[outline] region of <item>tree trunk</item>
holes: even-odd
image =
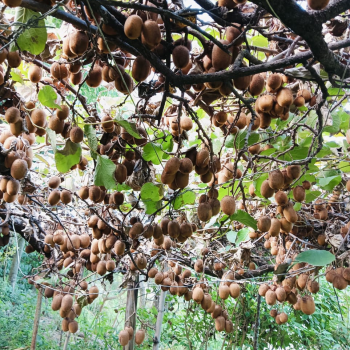
[[[38,291],[38,295],[37,300],[36,309],[33,327],[33,332],[32,337],[31,346],[30,350],[35,350],[36,348],[36,341],[39,325],[40,318],[41,312],[42,298],[42,294],[40,288]]]
[[[17,280],[18,271],[20,266],[21,257],[23,252],[25,241],[21,236],[17,235],[17,243],[18,243],[16,252],[13,256],[9,274],[9,283],[10,283],[13,290],[15,289],[15,287]]]
[[[139,277],[140,282],[139,285],[140,286],[139,293],[139,306],[140,308],[144,308],[146,303],[146,296],[145,292],[148,282],[144,282],[145,278],[144,274]]]
[[[137,300],[138,290],[134,289],[138,280],[138,273],[137,276],[133,275],[134,278],[130,279],[129,283],[127,285],[127,295],[125,319],[125,326],[129,326],[133,328],[134,330],[134,334],[135,336],[136,329],[135,331],[136,322]],[[124,346],[124,350],[134,350],[135,346],[134,337],[134,335],[132,338],[126,346]]]
[[[71,333],[69,332],[67,332],[67,337],[66,337],[64,345],[63,350],[66,350],[68,345]]]

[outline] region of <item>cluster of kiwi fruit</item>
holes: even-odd
[[[337,288],[338,290],[342,290],[346,288],[350,282],[350,269],[348,266],[347,268],[341,267],[334,269],[330,267],[330,268],[327,269],[326,274],[326,279],[328,282],[333,284],[334,288]]]
[[[0,228],[1,229],[0,236],[0,247],[6,246],[9,242],[10,238],[10,228],[8,223],[2,223],[2,224]]]
[[[18,199],[18,200],[21,205],[23,201],[24,203],[24,197],[21,193],[20,197],[20,199],[18,195],[20,188],[20,182],[14,178],[9,176],[5,176],[1,178],[0,183],[0,198],[4,200],[4,202],[11,203]]]
[[[141,345],[143,342],[145,338],[146,334],[145,330],[143,329],[142,328],[136,331],[135,335],[134,336],[134,331],[133,327],[127,325],[124,329],[119,332],[119,341],[120,345],[124,346],[128,345],[129,341],[135,336],[135,342],[137,345]]]
[[[123,204],[124,200],[124,194],[118,191],[109,194],[104,186],[97,186],[93,185],[91,186],[82,186],[78,191],[78,196],[83,200],[89,199],[93,203],[103,203],[107,205],[111,205],[113,207],[117,207]]]

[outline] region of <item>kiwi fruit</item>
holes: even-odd
[[[189,50],[186,46],[180,45],[177,46],[176,45],[172,53],[173,61],[174,64],[177,68],[182,69],[189,65],[190,61],[190,57]]]
[[[161,42],[161,33],[158,25],[156,21],[150,20],[148,20],[143,23],[142,30],[142,38],[146,44],[147,44],[154,48]]]
[[[68,69],[70,73],[75,74],[79,73],[81,71],[82,65],[79,61],[74,61],[76,62],[73,62],[68,65]]]
[[[282,86],[283,82],[281,74],[275,73],[273,74],[272,74],[267,78],[266,85],[269,90],[269,92],[275,92]]]
[[[291,165],[287,167],[287,176],[293,179],[297,179],[301,174],[301,166],[299,165]]]
[[[83,80],[83,76],[82,72],[79,72],[75,74],[70,74],[69,77],[70,82],[74,85],[79,85]]]
[[[336,274],[334,277],[332,282],[335,289],[342,290],[346,288],[348,284],[348,281],[341,275],[343,274]]]
[[[56,134],[58,134],[62,133],[65,124],[64,120],[59,119],[57,116],[53,115],[54,116],[51,116],[48,123],[48,127],[52,130],[55,131]]]
[[[300,308],[303,313],[307,315],[310,315],[314,313],[315,311],[315,304],[313,298],[310,296],[306,295],[306,296],[301,297],[300,302]]]
[[[210,159],[210,155],[209,151],[205,149],[202,149],[197,153],[196,158],[196,166],[201,167],[206,167],[209,163]]]
[[[267,199],[273,196],[275,190],[270,187],[269,185],[269,181],[268,180],[264,180],[266,181],[263,181],[260,188],[260,192],[263,197]]]
[[[191,130],[193,128],[193,124],[192,119],[186,116],[184,116],[180,118],[180,128],[187,131]]]
[[[7,109],[5,113],[5,120],[9,123],[15,123],[21,120],[21,116],[20,111],[18,108],[14,107],[11,107]]]
[[[215,320],[215,329],[220,332],[225,330],[226,322],[225,318],[222,316],[218,316]]]
[[[218,293],[219,291],[219,296],[220,298],[225,300],[229,297],[230,293],[230,291],[229,286],[228,286],[225,284],[221,284],[219,287]]]
[[[126,72],[121,76],[116,78],[115,81],[115,86],[117,90],[125,94],[129,94],[133,89],[134,88],[133,81],[130,75],[129,76]]]
[[[235,46],[241,46],[244,41],[244,35],[240,35],[242,34],[242,32],[239,28],[232,26],[226,28],[225,33],[227,41],[230,43],[235,40],[234,45]],[[240,37],[239,38],[239,39],[236,38]]]
[[[6,191],[8,195],[12,196],[17,195],[18,191],[19,191],[20,185],[18,181],[14,179],[9,179],[6,186]]]
[[[284,178],[283,174],[280,170],[276,169],[269,173],[269,176],[268,180],[270,188],[275,189],[273,190],[278,190],[282,188],[283,188],[284,182]]]
[[[140,329],[136,331],[135,336],[135,343],[138,345],[142,344],[145,338],[145,336],[146,334],[144,329]]]
[[[275,290],[276,296],[278,301],[281,302],[285,301],[287,296],[286,293],[285,289],[283,287],[279,287]]]
[[[330,0],[307,0],[307,3],[309,7],[313,10],[314,10],[318,11],[324,9],[328,5]],[[16,0],[18,1],[20,0]]]
[[[279,235],[281,228],[281,224],[279,220],[275,218],[272,218],[271,221],[271,225],[269,231],[268,231],[270,236],[273,237],[275,237]]]
[[[309,181],[305,180],[304,182],[303,180],[302,186],[305,190],[309,190],[311,187],[311,183]],[[350,182],[349,184],[349,189],[350,187]]]
[[[255,105],[256,111],[259,112],[267,113],[271,112],[272,109],[274,105],[274,96],[270,95],[263,95],[258,98]]]
[[[11,167],[11,176],[15,179],[20,180],[24,178],[26,174],[28,169],[28,165],[26,161],[22,159],[16,159],[13,163]]]
[[[39,83],[42,77],[42,69],[38,66],[34,64],[32,64],[29,69],[28,72],[28,76],[29,80],[33,83]]]
[[[228,196],[224,196],[221,201],[221,210],[222,210],[224,214],[229,215],[229,216],[234,214],[235,213],[236,205],[234,197],[230,196],[226,195]]]
[[[203,222],[209,221],[212,216],[212,209],[210,204],[208,203],[200,203],[197,209],[197,214],[200,221],[205,221]]]
[[[270,290],[269,286],[265,283],[264,283],[260,285],[258,291],[258,292],[260,296],[265,296],[267,292],[268,291]]]
[[[251,80],[251,76],[241,76],[243,77],[239,77],[233,80],[233,84],[236,89],[244,91],[245,90],[249,88]]]
[[[195,287],[192,292],[192,298],[196,303],[200,304],[202,301],[204,297],[204,294],[203,289],[199,287]]]
[[[89,38],[87,34],[83,31],[76,31],[69,36],[69,47],[71,52],[77,56],[81,56],[88,49],[89,43]]]
[[[226,69],[231,63],[233,57],[229,54],[221,49],[220,47],[215,44],[214,45],[212,52],[212,57],[211,59],[213,68],[218,71]],[[221,44],[225,45],[229,45],[229,41],[227,40],[220,40]]]
[[[277,191],[275,195],[275,200],[278,205],[283,206],[287,205],[288,203],[288,197],[286,193],[282,191]]]
[[[71,129],[69,134],[70,140],[74,143],[78,143],[82,142],[84,137],[84,133],[82,129],[80,127],[76,126]]]
[[[2,45],[0,48],[0,64],[2,64],[7,58],[8,54],[8,50],[6,48],[2,48]]]
[[[180,163],[180,159],[176,157],[172,157],[174,158],[170,158],[166,163],[164,167],[164,172],[169,175],[171,174],[175,174],[179,171],[181,162]]]
[[[88,86],[94,88],[96,88],[101,84],[102,80],[102,69],[100,65],[99,64],[95,64],[92,70],[90,70],[85,81]]]
[[[297,222],[298,218],[297,212],[294,209],[292,204],[291,203],[283,209],[283,214],[285,218],[285,219],[291,223],[293,223]]]
[[[71,192],[67,190],[63,190],[60,195],[60,200],[61,198],[62,203],[67,204],[69,204],[72,200],[72,196]]]
[[[130,39],[134,40],[139,38],[140,37],[143,25],[143,21],[141,17],[137,15],[130,15],[126,20],[124,26],[124,32],[126,36]]]
[[[266,303],[269,305],[274,305],[276,303],[277,297],[276,293],[270,289],[266,291],[265,296]]]
[[[135,60],[132,67],[132,75],[133,79],[139,82],[146,80],[149,75],[151,70],[151,66],[149,61],[142,56],[138,56]]]
[[[271,224],[271,218],[268,216],[262,216],[258,219],[257,224],[257,226],[260,232],[266,232],[270,230]]]
[[[55,62],[51,65],[50,70],[50,72],[53,77],[57,79],[62,80],[68,77],[68,70],[65,64],[61,64],[57,62]]]
[[[293,105],[297,107],[301,107],[305,105],[305,100],[302,96],[298,96],[294,99],[293,104]]]
[[[120,331],[118,338],[119,340],[120,345],[125,346],[129,343],[130,338],[129,333],[128,331],[124,329],[125,330]]]
[[[247,125],[248,129],[249,127],[252,122],[251,130],[254,131],[258,129],[260,125],[260,117],[257,115],[255,115],[253,120],[252,121],[252,116],[250,112],[248,115],[247,113],[246,120]]]
[[[61,108],[56,110],[56,117],[61,120],[64,120],[68,118],[70,110],[68,106],[66,105],[62,105],[59,107]]]
[[[306,196],[305,192],[305,188],[304,190],[303,186],[296,186],[293,190],[293,196],[295,200],[295,201],[299,202],[303,202],[304,201]]]
[[[293,96],[292,91],[288,88],[282,88],[278,90],[276,97],[277,103],[282,107],[289,108],[293,102]]]
[[[261,94],[263,92],[265,84],[265,80],[262,74],[257,74],[252,76],[249,86],[249,91],[252,96],[256,96]]]
[[[280,220],[281,228],[281,232],[287,234],[292,230],[293,224],[290,222],[285,218],[281,218]]]
[[[13,52],[8,52],[7,59],[7,60],[9,67],[14,68],[18,68],[20,65],[22,61],[22,60],[18,51],[11,51]]]

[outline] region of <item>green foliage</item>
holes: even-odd
[[[149,200],[157,202],[158,201],[163,197],[164,193],[163,185],[156,185],[150,182],[149,182],[147,183],[146,183],[142,186],[140,194],[142,200]]]
[[[60,106],[55,103],[56,99],[57,99],[57,95],[55,91],[51,86],[47,85],[41,88],[38,94],[38,99],[42,105],[52,108],[59,108],[60,110]]]
[[[230,216],[230,220],[238,221],[243,224],[252,227],[255,231],[257,228],[257,221],[248,213],[244,211],[239,209],[234,214]]]
[[[71,168],[73,166],[79,163],[82,151],[81,146],[80,144],[74,143],[68,139],[63,149],[57,149],[55,153],[55,155],[56,167],[59,172],[64,173],[68,172]]]
[[[305,262],[315,266],[325,266],[330,264],[331,263],[335,260],[335,256],[331,253],[327,251],[323,250],[307,250],[297,255],[297,256],[294,261],[297,262]]]
[[[115,189],[116,187],[116,182],[114,177],[114,173],[116,169],[116,165],[107,156],[103,155],[97,155],[97,161],[95,170],[94,175],[94,184],[97,186],[103,186],[107,188],[105,189]]]
[[[21,23],[28,25],[28,22],[30,22],[31,26],[25,29],[17,39],[17,44],[19,48],[23,51],[27,51],[34,55],[38,55],[44,50],[47,39],[47,33],[45,25],[45,21],[42,19],[38,20],[37,18],[40,17],[40,14],[32,10],[20,7],[17,7],[15,17],[15,21]],[[11,48],[12,50],[16,50],[14,44]]]

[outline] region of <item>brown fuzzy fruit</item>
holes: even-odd
[[[284,182],[284,178],[283,173],[279,170],[278,169],[269,173],[269,177],[268,182],[269,180],[269,186],[273,189],[278,190],[281,188],[283,188]]]
[[[209,221],[212,216],[212,209],[210,204],[208,203],[200,203],[197,209],[197,214],[200,221],[205,221],[203,222]]]
[[[230,294],[230,291],[229,286],[228,286],[225,284],[221,284],[219,287],[218,293],[219,291],[219,297],[224,300],[228,298]]]
[[[260,190],[261,195],[267,199],[273,196],[274,192],[274,188],[273,190],[269,185],[269,181],[268,180],[264,180],[261,185]]]
[[[277,299],[280,303],[281,302],[285,301],[287,296],[286,293],[285,289],[282,287],[278,287],[275,292],[276,294]]]
[[[179,45],[175,47],[172,53],[173,61],[174,65],[178,68],[180,69],[184,68],[189,65],[190,60],[190,56],[189,51],[187,47],[182,45]]]
[[[28,72],[28,76],[29,80],[33,83],[37,83],[41,80],[42,76],[42,69],[38,66],[34,64],[32,64],[29,69]]]
[[[240,285],[236,283],[231,283],[229,287],[231,297],[236,299],[237,298],[239,297],[241,288],[240,289]]]
[[[310,296],[305,296],[300,299],[300,308],[303,313],[307,315],[310,315],[314,313],[315,311],[315,304],[313,298]]]
[[[11,176],[16,179],[19,180],[20,180],[24,178],[27,172],[28,168],[28,163],[24,160],[20,159],[16,159],[13,163],[11,167]]]
[[[233,59],[235,59],[237,55],[233,54],[232,56],[227,53],[221,49],[221,48],[214,44],[214,46],[212,52],[212,65],[215,70],[223,70],[227,68],[231,63]],[[220,42],[224,45],[228,45],[230,41],[226,40],[220,40]]]
[[[266,84],[269,89],[270,92],[275,92],[281,87],[283,82],[280,74],[274,73],[275,74],[270,75],[267,80]]]
[[[347,280],[344,279],[342,275],[337,274],[333,279],[332,283],[333,283],[334,288],[339,289],[337,290],[342,290],[346,288],[348,284]]]
[[[215,319],[215,326],[216,330],[220,332],[225,330],[226,322],[225,318],[222,316],[220,316]]]
[[[221,210],[222,210],[224,214],[229,215],[229,216],[234,214],[235,213],[236,205],[234,197],[230,196],[226,196],[222,198],[221,203]]]
[[[126,346],[129,342],[130,338],[129,333],[126,329],[122,330],[119,334],[119,338],[118,336],[119,342],[122,346]]]
[[[227,27],[225,33],[227,41],[230,43],[235,40],[234,45],[235,46],[240,46],[244,41],[244,35],[240,35],[242,34],[242,31],[239,29],[235,27],[231,26],[232,27]]]
[[[53,77],[60,80],[65,79],[68,75],[68,71],[67,67],[63,64],[57,63],[59,62],[55,62],[51,65],[50,70],[50,72]]]
[[[289,108],[293,102],[293,96],[292,91],[288,88],[282,88],[279,90],[278,91],[276,96],[277,102],[281,107]]]
[[[76,126],[71,129],[70,132],[69,136],[71,141],[75,143],[79,143],[83,141],[84,136],[84,132],[83,131],[80,127]]]
[[[8,52],[7,59],[9,67],[14,68],[18,68],[20,65],[22,61],[21,57],[20,56],[18,51],[14,51],[12,52]]]
[[[70,51],[74,54],[78,56],[82,55],[88,49],[89,43],[89,38],[87,34],[83,31],[76,31],[69,36],[69,45]]]
[[[266,232],[270,230],[271,224],[271,218],[268,216],[262,216],[258,219],[257,224],[257,226],[260,232]]]
[[[282,191],[278,191],[275,195],[275,200],[277,204],[281,206],[286,206],[284,205],[288,204],[288,197],[286,193]]]
[[[18,122],[21,118],[20,111],[18,108],[14,107],[11,107],[7,109],[5,115],[5,120],[9,123],[14,123]]]
[[[140,37],[143,25],[143,21],[141,17],[137,15],[130,15],[125,22],[124,27],[124,32],[126,36],[130,39],[134,40],[139,38]]]
[[[72,196],[71,192],[67,190],[63,190],[60,195],[60,200],[61,198],[62,203],[67,204],[71,202],[72,200]]]
[[[308,5],[312,10],[316,10],[318,11],[324,9],[328,5],[330,0],[307,0]]]
[[[266,303],[269,305],[274,305],[276,302],[277,297],[275,292],[271,290],[268,290],[265,295]]]
[[[102,68],[97,64],[95,64],[93,69],[90,71],[89,72],[85,81],[88,86],[94,88],[99,87],[102,81]]]
[[[142,56],[138,56],[135,60],[132,67],[132,75],[133,79],[139,82],[146,80],[149,75],[151,70],[151,66],[149,61]]]
[[[195,302],[199,304],[200,303],[201,303],[204,297],[204,293],[202,288],[198,287],[194,288],[194,289],[192,293],[192,298]]]
[[[60,120],[64,120],[68,118],[69,114],[69,110],[70,111],[68,106],[66,105],[61,105],[60,108],[62,109],[57,109],[56,111],[56,115]]]
[[[145,338],[145,331],[144,329],[141,329],[137,330],[137,331],[135,335],[135,343],[139,345],[142,344]]]
[[[268,290],[269,291],[270,289],[268,285],[264,283],[265,284],[261,284],[259,287],[259,288],[258,292],[260,296],[265,296]]]
[[[293,190],[293,196],[295,200],[295,201],[299,202],[303,202],[304,201],[306,196],[305,192],[305,188],[304,190],[303,186],[296,186]]]
[[[275,237],[279,235],[281,227],[281,224],[279,220],[275,218],[272,218],[271,221],[271,225],[269,231],[269,235],[273,237]]]
[[[172,174],[176,174],[178,171],[180,167],[180,159],[176,157],[173,157],[168,160],[164,167],[164,172],[169,175]]]
[[[265,85],[265,81],[263,76],[261,75],[263,74],[255,74],[257,75],[253,75],[249,87],[249,91],[253,97],[261,94],[263,90]]]
[[[158,25],[156,21],[148,20],[143,23],[142,32],[142,37],[146,43],[147,44],[152,47],[156,47],[161,41],[161,33]]]

